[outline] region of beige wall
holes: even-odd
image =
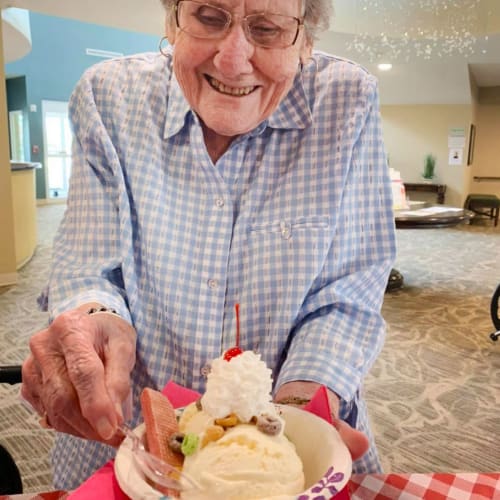
[[[12,184],[12,193],[14,217],[14,224],[16,265],[17,270],[30,260],[34,253],[37,243],[37,221],[36,202],[35,171],[33,168],[28,170],[21,170],[12,172],[11,178]]]
[[[381,108],[384,137],[391,167],[400,171],[403,181],[410,182],[423,182],[422,176],[425,155],[429,153],[436,156],[436,177],[433,182],[446,184],[447,188],[445,204],[462,206],[466,195],[465,188],[467,184],[468,172],[472,167],[467,167],[467,147],[470,124],[472,120],[472,108],[468,105],[422,105],[402,106],[390,105]],[[462,127],[465,131],[466,143],[463,153],[463,161],[461,166],[449,166],[448,161],[448,136],[450,128]],[[421,199],[425,194],[410,193],[410,197]]]
[[[469,187],[469,192],[488,194],[494,194],[500,197],[500,100],[498,104],[476,104],[475,109],[476,139],[474,153],[474,161],[472,167],[472,174]],[[473,179],[474,176],[489,177],[498,177],[498,180],[492,181],[484,181],[478,182]]]
[[[14,223],[12,199],[11,177],[10,164],[10,149],[8,135],[7,108],[6,98],[4,65],[2,39],[2,24],[0,21],[0,83],[0,125],[0,232],[0,286],[17,282],[16,265]]]

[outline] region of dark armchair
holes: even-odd
[[[22,382],[21,365],[8,365],[4,366],[0,365],[0,383],[15,384]]]
[[[21,476],[18,468],[13,458],[7,449],[0,444],[0,495],[9,495],[22,493],[23,489]],[[21,365],[11,365],[7,366],[0,366],[0,383],[16,384],[22,382]]]
[[[491,318],[494,326],[496,330],[496,332],[491,333],[490,337],[493,341],[497,341],[500,336],[500,320],[499,316],[500,308],[500,283],[494,293],[492,297],[490,308]]]

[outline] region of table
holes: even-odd
[[[445,200],[445,195],[447,186],[444,184],[440,184],[428,182],[418,183],[410,183],[404,182],[405,190],[407,192],[411,191],[424,192],[431,192],[436,193],[437,203],[440,204],[444,204]]]
[[[350,496],[351,500],[417,500],[421,499],[434,500],[500,500],[500,472],[492,473],[459,473],[455,474],[447,473],[412,474],[363,474],[353,475],[349,484]],[[47,492],[45,493],[4,496],[0,496],[0,500],[67,500],[70,496],[64,492]],[[100,497],[96,495],[99,500],[113,500]]]
[[[354,475],[351,479],[351,500],[389,500],[393,499],[406,500],[416,500],[420,499],[435,500],[500,500],[500,473],[460,473],[456,474],[442,473],[433,474],[392,474]]]
[[[395,224],[397,229],[418,229],[441,228],[452,227],[470,220],[474,217],[474,213],[470,210],[454,207],[442,205],[433,205],[416,208],[403,210],[395,210]]]

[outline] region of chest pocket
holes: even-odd
[[[296,296],[292,302],[301,301],[322,268],[324,261],[329,250],[332,233],[328,216],[313,216],[291,219],[283,219],[270,222],[256,224],[251,227],[248,236],[245,253],[245,285],[251,291],[255,301],[264,300],[274,304],[279,304],[285,297]]]

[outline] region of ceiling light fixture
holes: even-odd
[[[415,57],[427,59],[455,55],[468,56],[474,53],[476,44],[481,37],[487,39],[486,27],[489,11],[484,0],[357,0],[357,26],[355,35],[348,48],[361,54],[373,63],[381,58],[407,61]]]
[[[380,71],[390,71],[392,68],[392,64],[390,63],[379,63],[378,66],[377,66]]]

